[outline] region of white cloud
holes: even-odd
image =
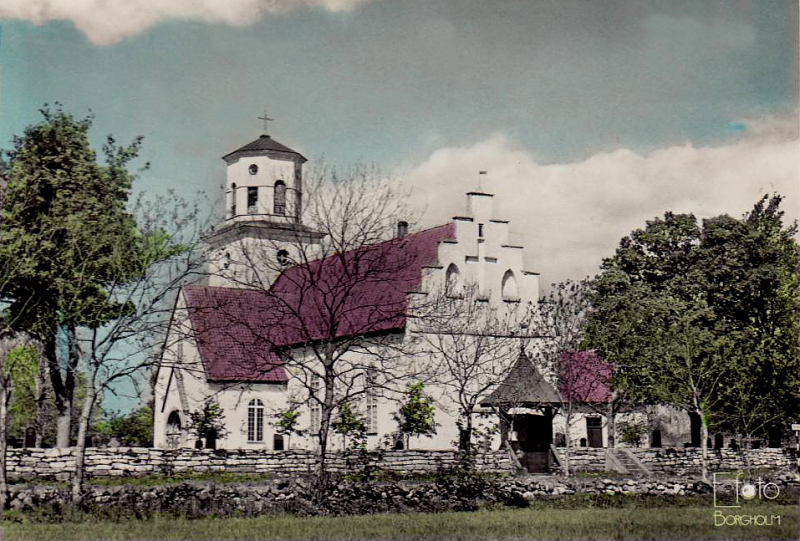
[[[169,20],[195,20],[239,26],[245,26],[256,22],[267,15],[308,7],[317,7],[330,11],[348,11],[370,0],[4,0],[0,5],[0,19],[19,19],[41,24],[55,20],[69,20],[96,45],[107,45],[115,43],[126,37],[137,34],[162,21]]]
[[[542,165],[527,151],[518,147],[501,135],[494,135],[470,148],[446,148],[436,151],[422,164],[398,175],[413,190],[415,203],[426,207],[422,225],[441,223],[464,211],[467,197],[462,194],[478,187],[478,171],[487,169],[488,175],[482,178],[482,189],[495,194],[495,216],[511,220],[512,241],[525,245],[527,269],[542,272],[542,285],[569,278],[579,278],[596,273],[602,258],[612,255],[621,237],[667,211],[694,213],[699,219],[725,213],[738,217],[750,209],[760,196],[777,192],[786,197],[783,206],[789,221],[800,218],[800,145],[794,116],[791,121],[781,118],[742,121],[749,129],[741,139],[723,146],[698,148],[688,145],[667,147],[642,156],[626,149],[596,154],[579,163]]]

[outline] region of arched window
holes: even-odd
[[[247,187],[247,210],[248,214],[256,214],[258,211],[258,187]]]
[[[179,448],[181,444],[181,436],[182,436],[180,415],[178,411],[174,410],[168,416],[166,428],[166,437],[167,447],[171,449]]]
[[[507,270],[503,277],[501,290],[503,299],[506,300],[519,300],[519,295],[518,288],[514,274],[511,270]]]
[[[286,215],[286,185],[284,181],[278,179],[274,186],[274,208],[273,213],[277,215]]]
[[[236,215],[236,190],[237,186],[236,183],[232,183],[231,192],[231,217],[235,217]]]
[[[247,436],[248,442],[264,442],[264,407],[263,402],[259,399],[252,399],[248,405],[248,418],[247,427],[248,431]]]
[[[463,295],[463,285],[459,269],[455,264],[451,263],[448,267],[446,273],[446,282],[445,280],[446,294],[449,296],[459,296]]]
[[[280,266],[285,266],[290,263],[289,254],[287,250],[282,249],[277,251],[276,255],[276,259]]]

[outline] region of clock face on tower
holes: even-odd
[[[255,164],[251,164],[248,170],[251,175],[255,175],[258,171],[258,166]]]

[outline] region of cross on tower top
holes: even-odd
[[[264,134],[268,134],[268,123],[269,121],[273,121],[275,120],[267,116],[267,112],[265,109],[263,116],[256,117],[259,119],[263,121],[264,123]]]

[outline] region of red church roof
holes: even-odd
[[[448,224],[404,237],[330,256],[324,259],[289,268],[278,278],[269,291],[195,286],[184,288],[188,311],[208,379],[214,381],[254,381],[285,382],[288,378],[274,349],[334,339],[339,339],[381,332],[405,330],[408,293],[420,290],[423,268],[438,264],[438,243],[455,237],[455,224]]]

